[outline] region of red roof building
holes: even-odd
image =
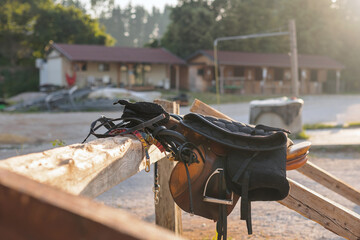
[[[61,86],[70,86],[75,84],[81,87],[92,85],[110,85],[135,89],[151,89],[156,87],[168,89],[173,88],[180,88],[180,78],[187,79],[187,69],[185,61],[163,48],[141,48],[111,47],[96,45],[91,45],[63,44],[53,43],[50,52],[48,53],[46,66],[47,76],[39,84],[49,84]]]
[[[218,51],[218,58],[220,82],[220,89],[224,92],[247,94],[291,94],[291,84],[290,55],[284,54],[250,53],[246,52],[226,51]],[[305,94],[315,94],[322,93],[324,87],[332,88],[333,92],[339,86],[340,76],[340,71],[345,67],[336,61],[326,56],[308,55],[300,55],[298,57],[300,93]],[[214,60],[214,54],[212,50],[199,50],[192,55],[187,59],[189,70],[189,80],[190,90],[206,91],[215,87]]]

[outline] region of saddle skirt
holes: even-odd
[[[248,192],[247,196],[249,201],[270,201],[283,199],[288,195],[289,189],[289,184],[286,178],[286,159],[287,139],[286,130],[262,125],[253,126],[238,122],[230,121],[202,115],[194,113],[188,113],[180,123],[191,131],[193,131],[202,136],[218,148],[223,149],[223,151],[215,151],[219,155],[223,155],[224,158],[225,176],[227,187],[238,195],[243,196],[245,187]],[[244,186],[244,182],[245,172],[249,173],[248,186]]]

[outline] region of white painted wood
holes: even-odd
[[[60,57],[56,57],[58,58],[49,58],[47,61],[47,71],[48,75],[47,76],[46,83],[42,83],[45,84],[51,84],[59,86],[63,86],[63,80],[64,74],[62,70],[62,58]]]

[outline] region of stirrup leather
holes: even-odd
[[[210,180],[215,174],[220,174],[222,170],[223,171],[225,170],[222,168],[217,168],[208,178],[205,185],[203,193],[203,201],[213,203],[227,205],[233,205],[233,192],[231,192],[231,196],[230,199],[222,199],[206,196],[207,187]]]

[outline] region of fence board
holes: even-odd
[[[0,168],[6,169],[26,176],[32,179],[52,186],[63,190],[69,193],[91,197],[95,197],[137,173],[145,168],[145,162],[143,148],[139,140],[129,135],[124,137],[114,137],[102,139],[97,139],[88,143],[82,144],[77,144],[51,149],[43,152],[14,157],[0,161]],[[164,153],[161,153],[154,145],[150,149],[150,159],[152,163],[164,157]]]
[[[148,239],[174,239],[179,240],[184,238],[177,237],[169,231],[137,219],[122,210],[111,208],[86,198],[72,195],[43,184],[37,182],[7,170],[0,169],[0,225],[1,239],[18,240],[27,240],[31,239],[44,240],[83,239],[91,240],[100,239],[104,240],[121,239],[127,240]]]

